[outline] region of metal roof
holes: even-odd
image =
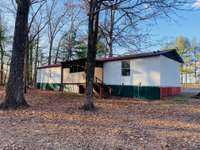
[[[169,50],[155,51],[151,52],[147,52],[134,54],[125,55],[113,57],[111,57],[97,58],[96,61],[99,62],[105,62],[112,61],[125,60],[132,59],[143,58],[152,57],[161,56],[161,55],[176,61],[180,63],[184,63],[183,59],[181,58],[179,54],[178,54],[176,49],[171,49]],[[73,60],[62,62],[63,63],[72,62],[87,61],[87,58],[83,58],[81,59]]]
[[[183,59],[181,58],[179,54],[178,54],[176,49],[173,49],[169,50],[158,51],[150,52],[140,53],[136,54],[126,55],[114,57],[103,58],[97,59],[97,60],[105,62],[111,61],[126,60],[132,59],[145,58],[149,57],[164,56],[168,58],[176,61],[180,63],[184,63]]]
[[[47,65],[39,67],[36,68],[38,69],[51,68],[57,67],[61,67],[61,64],[53,64],[51,65]]]
[[[96,62],[101,63],[112,61],[127,60],[133,59],[146,58],[160,56],[164,56],[168,58],[178,62],[180,63],[184,63],[183,59],[181,57],[178,53],[176,49],[172,49],[168,50],[157,51],[149,52],[139,53],[135,54],[125,55],[114,57],[110,57],[98,58],[97,57]],[[71,60],[62,62],[59,64],[50,65],[39,67],[38,68],[38,69],[47,68],[56,67],[60,67],[61,65],[62,64],[78,62],[86,62],[87,60],[87,58],[81,58],[83,59]]]

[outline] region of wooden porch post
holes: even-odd
[[[63,93],[64,89],[63,78],[63,63],[61,66],[61,82],[60,91],[62,91]]]

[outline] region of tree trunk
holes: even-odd
[[[34,82],[34,87],[37,88],[37,69],[38,59],[39,45],[39,39],[40,39],[38,34],[37,41],[37,45],[35,53],[35,57],[34,68],[34,80],[33,78]]]
[[[67,58],[66,56],[67,60],[71,60],[72,56],[72,31],[71,29],[68,35],[68,40],[67,49],[68,53],[67,51]],[[71,26],[71,28],[72,28],[72,27]]]
[[[111,18],[110,26],[109,37],[109,44],[108,42],[109,50],[109,57],[112,57],[113,55],[113,33],[115,21],[115,11],[114,6],[113,6],[110,11],[112,12],[110,12]]]
[[[10,58],[9,58],[6,64],[7,68],[6,66],[6,70],[4,79],[4,83],[8,82],[7,81],[9,69],[10,62]]]
[[[29,49],[30,43],[28,35],[28,34],[27,32],[26,45],[25,55],[25,59],[24,62],[25,60],[24,67],[24,93],[27,93],[27,90],[29,78],[29,70],[28,72],[29,68]]]
[[[1,104],[1,108],[4,109],[15,109],[21,106],[28,106],[28,105],[25,100],[24,95],[24,64],[27,35],[28,15],[29,14],[30,0],[19,0],[21,1],[16,1],[17,3],[17,13],[16,17],[15,28],[13,46],[11,62],[10,71],[9,77],[6,90],[6,94],[4,103]]]
[[[32,86],[33,84],[33,43],[31,43],[29,54],[29,66],[28,75],[29,73],[28,85]]]
[[[195,70],[194,68],[195,76],[195,83],[197,83],[197,60],[195,60]]]
[[[59,41],[56,52],[55,59],[54,63],[57,64],[58,60],[58,57],[61,44],[62,40],[62,37]]]
[[[51,63],[52,52],[53,44],[53,39],[51,39],[50,42],[49,52],[48,65],[52,64]]]
[[[186,72],[185,76],[186,82],[186,86],[188,82],[188,74]]]
[[[183,86],[184,82],[184,75],[183,71],[184,67],[182,63],[181,65],[181,83]]]
[[[86,70],[87,68],[86,77],[86,97],[84,103],[84,108],[86,111],[90,111],[94,109],[93,96],[93,88],[94,74],[96,58],[96,54],[97,46],[96,48],[97,43],[98,31],[99,18],[99,14],[100,6],[101,6],[100,2],[97,2],[97,0],[91,0],[89,3],[90,7],[89,16],[89,21],[88,28],[89,32],[88,37],[88,46],[87,61],[87,65]]]
[[[0,85],[4,85],[4,50],[2,44],[0,45],[1,53],[1,65],[0,69],[1,67],[0,72],[1,70],[0,77]]]

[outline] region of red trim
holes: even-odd
[[[63,66],[60,64],[54,64],[52,65],[48,65],[39,67],[36,69],[43,69],[48,68],[59,67]]]
[[[181,93],[181,87],[161,87],[160,90],[160,96],[161,98],[169,96],[175,96]]]

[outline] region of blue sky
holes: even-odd
[[[167,17],[159,18],[156,21],[151,24],[150,29],[150,35],[151,35],[148,41],[148,42],[153,44],[153,46],[148,46],[142,51],[153,51],[162,49],[165,44],[173,41],[179,36],[183,36],[190,40],[194,38],[196,39],[199,44],[200,44],[200,0],[194,0],[197,2],[192,5],[189,5],[187,9],[193,9],[192,11],[186,10],[188,11],[176,11],[176,14],[170,14],[171,18],[165,18]],[[145,25],[141,28],[145,28],[145,27],[149,28],[149,25]],[[124,53],[122,52],[124,51],[120,52],[117,50],[118,53]]]
[[[156,50],[159,49],[160,49],[161,46],[166,43],[174,40],[179,36],[183,36],[191,40],[194,38],[200,43],[200,0],[196,0],[196,3],[193,4],[193,11],[181,11],[177,12],[177,15],[172,15],[172,19],[158,19],[156,24],[153,27],[152,25],[151,32],[152,36],[151,41],[153,42],[160,41],[159,43],[162,45],[157,45],[153,47],[149,48],[152,49],[152,48]]]
[[[192,11],[184,11],[178,12],[178,16],[172,16],[172,17],[175,21],[168,19],[158,19],[156,24],[155,22],[151,28],[151,32],[152,36],[149,41],[153,43],[156,43],[156,41],[160,41],[159,43],[162,45],[173,40],[175,40],[176,37],[181,35],[186,37],[190,39],[190,40],[195,37],[200,44],[200,0],[197,0],[196,5],[195,3],[196,10],[191,12]],[[14,21],[12,17],[7,15],[7,18],[10,18],[8,19],[6,19],[8,24],[12,24]],[[160,49],[160,45],[156,45],[156,46],[151,47],[148,49],[146,50],[156,50]],[[9,2],[7,0],[2,0],[4,5]],[[11,32],[12,34],[12,29]],[[199,11],[198,9],[199,7]]]
[[[179,36],[183,36],[191,40],[194,38],[196,39],[199,44],[200,44],[200,0],[197,0],[197,2],[193,11],[180,11],[176,12],[176,16],[175,14],[171,14],[171,18],[159,18],[155,21],[157,22],[153,22],[150,27],[150,33],[151,35],[149,39],[149,43],[152,43],[153,45],[146,48],[145,47],[143,51],[153,51],[162,49],[162,48],[165,44],[173,41]],[[148,29],[148,25],[144,25],[144,29],[146,26]],[[123,50],[122,53],[124,53]]]
[[[168,41],[175,39],[176,37],[181,35],[186,37],[190,39],[195,38],[196,38],[199,43],[200,41],[200,11],[195,11],[191,12],[187,11],[181,11],[183,12],[179,12],[178,15],[173,17],[174,20],[166,19],[159,19],[155,25],[153,26],[151,32],[152,30],[153,37],[152,35],[152,40],[162,40],[167,42]]]

